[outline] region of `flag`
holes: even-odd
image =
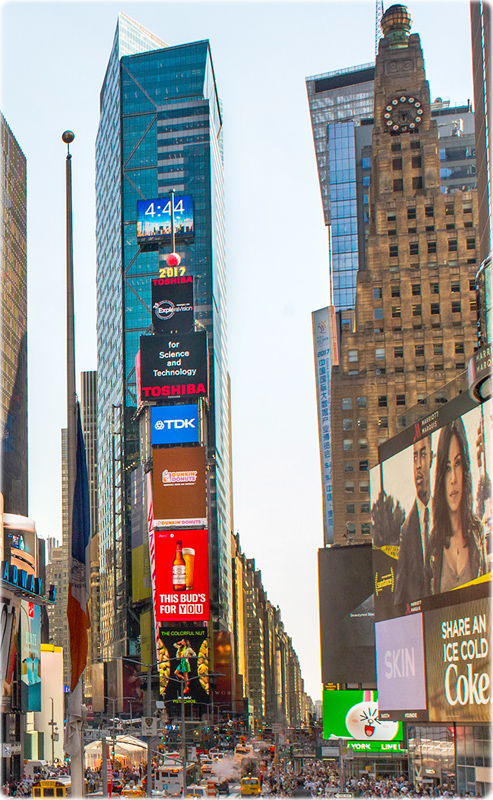
[[[76,471],[73,504],[72,529],[72,544],[67,612],[70,640],[71,680],[69,691],[73,692],[86,666],[88,646],[87,629],[89,625],[88,607],[89,599],[89,561],[90,515],[89,488],[85,449],[80,414],[79,402],[76,407],[77,424]]]

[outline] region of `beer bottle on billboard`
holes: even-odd
[[[172,568],[172,576],[173,590],[178,591],[186,589],[186,566],[182,551],[182,541],[177,541],[175,555]]]

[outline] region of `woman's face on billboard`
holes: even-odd
[[[453,435],[450,443],[446,469],[445,484],[446,501],[451,514],[457,513],[461,506],[463,491],[463,468],[462,457],[457,436]]]

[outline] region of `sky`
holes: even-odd
[[[76,338],[76,372],[96,369],[96,287],[94,157],[101,88],[120,10],[170,45],[210,39],[218,91],[224,103],[224,126],[229,366],[232,384],[232,413],[234,525],[247,558],[254,558],[270,601],[280,606],[282,618],[299,657],[307,693],[315,700],[321,698],[317,549],[323,545],[322,502],[310,312],[329,304],[327,231],[324,225],[305,83],[306,77],[373,61],[375,52],[375,3],[282,0],[147,2],[24,2],[13,0],[0,5],[1,68],[0,107],[27,159],[28,205],[29,512],[41,537],[61,538],[61,430],[66,424],[65,275],[65,146],[60,137],[67,128],[75,133],[72,152]],[[461,105],[472,97],[469,2],[412,1],[407,4],[422,42],[431,94]]]

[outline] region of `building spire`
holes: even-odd
[[[389,7],[387,11],[383,14],[381,21],[381,26],[384,37],[388,39],[390,48],[402,48],[408,46],[408,40],[412,24],[412,17],[406,6],[400,4],[396,4]]]

